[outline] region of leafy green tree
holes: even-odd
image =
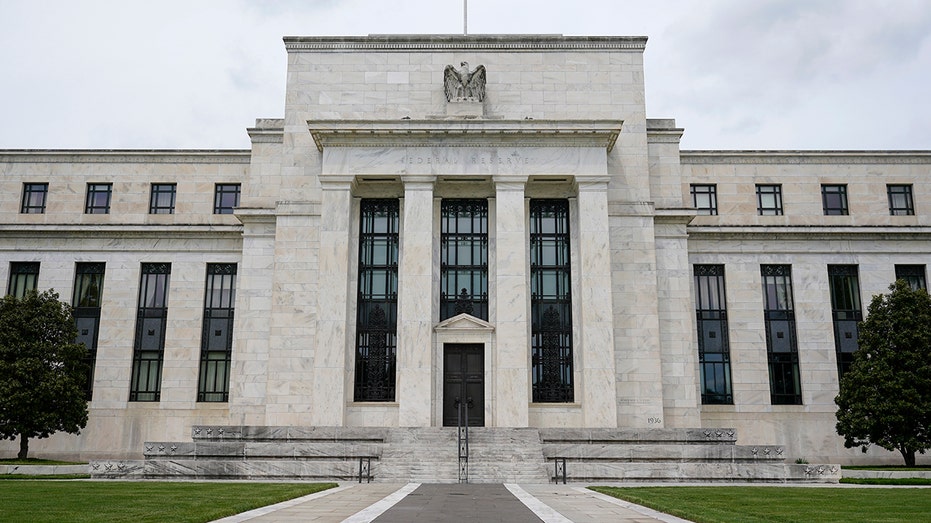
[[[839,395],[834,399],[838,406],[836,431],[845,438],[845,446],[849,448],[860,446],[865,453],[870,444],[901,453],[907,466],[915,466],[916,452],[923,453],[931,447],[931,298],[925,290],[913,290],[905,280],[899,280],[890,286],[890,294],[874,296],[870,305],[867,319],[859,326],[859,349],[855,352],[851,369],[841,378]]]
[[[52,289],[41,293],[31,291],[19,299],[8,295],[0,300],[0,439],[20,439],[19,459],[27,459],[29,438],[45,438],[58,431],[77,433],[86,426],[88,414],[85,390],[87,350],[84,345],[74,342],[77,333],[70,306],[59,301],[59,296]]]

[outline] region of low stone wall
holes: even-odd
[[[931,470],[923,471],[909,471],[887,470],[860,470],[842,469],[842,478],[870,479],[897,479],[918,478],[931,480]]]
[[[0,465],[0,475],[10,474],[29,475],[53,475],[76,474],[90,474],[90,469],[89,465],[86,464],[82,465]]]

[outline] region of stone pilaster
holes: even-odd
[[[692,273],[688,258],[688,237],[686,227],[693,215],[690,210],[658,210],[656,220],[657,280],[658,306],[663,375],[664,427],[696,427],[700,425],[697,349],[694,300],[690,291],[691,287]]]
[[[526,176],[494,176],[496,193],[495,254],[495,310],[496,340],[492,363],[494,372],[493,397],[495,402],[493,424],[500,427],[524,427],[529,425],[529,356],[530,338],[528,288],[527,226],[525,196]]]
[[[237,215],[243,224],[243,241],[241,265],[239,269],[234,330],[233,367],[230,377],[230,395],[229,402],[231,422],[243,424],[266,424],[269,347],[274,267],[274,246],[276,226],[276,218],[271,210],[237,210]]]
[[[611,274],[607,188],[608,177],[578,177],[577,181],[579,214],[578,221],[580,259],[578,265],[580,273],[578,280],[580,287],[573,293],[579,301],[577,308],[581,316],[575,326],[581,332],[581,342],[577,349],[576,361],[580,366],[581,381],[577,387],[577,398],[582,405],[583,427],[617,427],[617,400],[615,395],[605,393],[613,389],[615,380],[613,313],[611,290]]]
[[[612,261],[612,282],[615,346],[616,386],[618,402],[617,416],[619,427],[638,428],[660,428],[664,427],[663,383],[658,305],[656,261],[657,253],[654,232],[654,210],[649,202],[612,202],[609,207]]]
[[[434,176],[402,176],[404,187],[403,216],[401,223],[398,292],[398,326],[396,399],[398,403],[398,422],[400,426],[421,427],[431,426],[432,369],[433,281],[433,198]]]
[[[317,336],[313,359],[313,388],[311,415],[311,424],[319,426],[342,426],[344,421],[347,396],[353,384],[349,383],[352,350],[351,335],[348,331],[350,306],[349,289],[351,274],[350,267],[352,208],[352,176],[328,176],[321,180],[322,190],[319,267]]]

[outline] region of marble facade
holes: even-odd
[[[785,446],[788,457],[847,464],[862,458],[833,433],[834,398],[838,385],[826,265],[858,265],[863,306],[893,280],[895,264],[924,265],[931,255],[931,152],[733,151],[679,151],[680,129],[673,120],[646,119],[642,37],[450,36],[287,37],[288,77],[283,118],[259,119],[248,131],[253,147],[243,151],[0,151],[0,281],[9,281],[10,261],[40,261],[38,285],[70,298],[76,261],[107,262],[90,423],[80,436],[58,435],[31,445],[42,457],[139,458],[144,441],[183,441],[195,425],[350,427],[441,427],[446,344],[482,344],[485,426],[641,430],[734,426],[741,444]],[[573,401],[558,403],[532,402],[529,201],[538,198],[566,199],[570,208]],[[354,401],[361,199],[390,198],[400,201],[396,386],[394,401]],[[488,199],[488,320],[464,314],[440,321],[440,204],[445,198]],[[793,270],[802,392],[801,405],[771,405],[759,264],[790,264]],[[159,402],[128,401],[140,262],[173,263],[161,395]],[[228,403],[196,402],[206,262],[239,264]],[[725,265],[733,405],[702,405],[692,269],[695,264]],[[448,102],[443,87],[444,66],[465,61],[486,67],[487,82],[484,101]],[[847,216],[823,216],[819,184],[846,184],[851,205]],[[82,213],[87,183],[113,183],[113,201],[109,215]],[[177,183],[175,214],[147,214],[150,183]],[[758,216],[755,184],[780,184],[785,208],[781,216]],[[914,188],[915,214],[890,217],[885,185],[905,184]],[[212,214],[216,183],[241,183],[241,201],[233,215]],[[48,183],[48,205],[43,214],[20,214],[23,183]],[[716,185],[717,215],[696,215],[690,195],[691,184]],[[898,456],[872,451],[869,459],[897,462]]]

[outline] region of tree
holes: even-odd
[[[898,280],[889,288],[892,293],[874,296],[868,310],[868,317],[859,326],[859,349],[854,353],[852,366],[840,381],[840,394],[834,399],[838,406],[836,431],[845,438],[845,448],[860,446],[865,453],[871,443],[891,451],[896,450],[903,456],[906,466],[914,466],[916,453],[923,453],[931,447],[931,298],[925,290],[913,290],[905,280]]]
[[[27,459],[29,438],[45,438],[58,431],[76,434],[87,425],[88,413],[85,389],[87,348],[82,344],[75,343],[76,329],[70,306],[58,300],[58,294],[51,290],[40,293],[30,291],[20,299],[8,295],[0,300],[0,439],[20,439],[19,459]]]

